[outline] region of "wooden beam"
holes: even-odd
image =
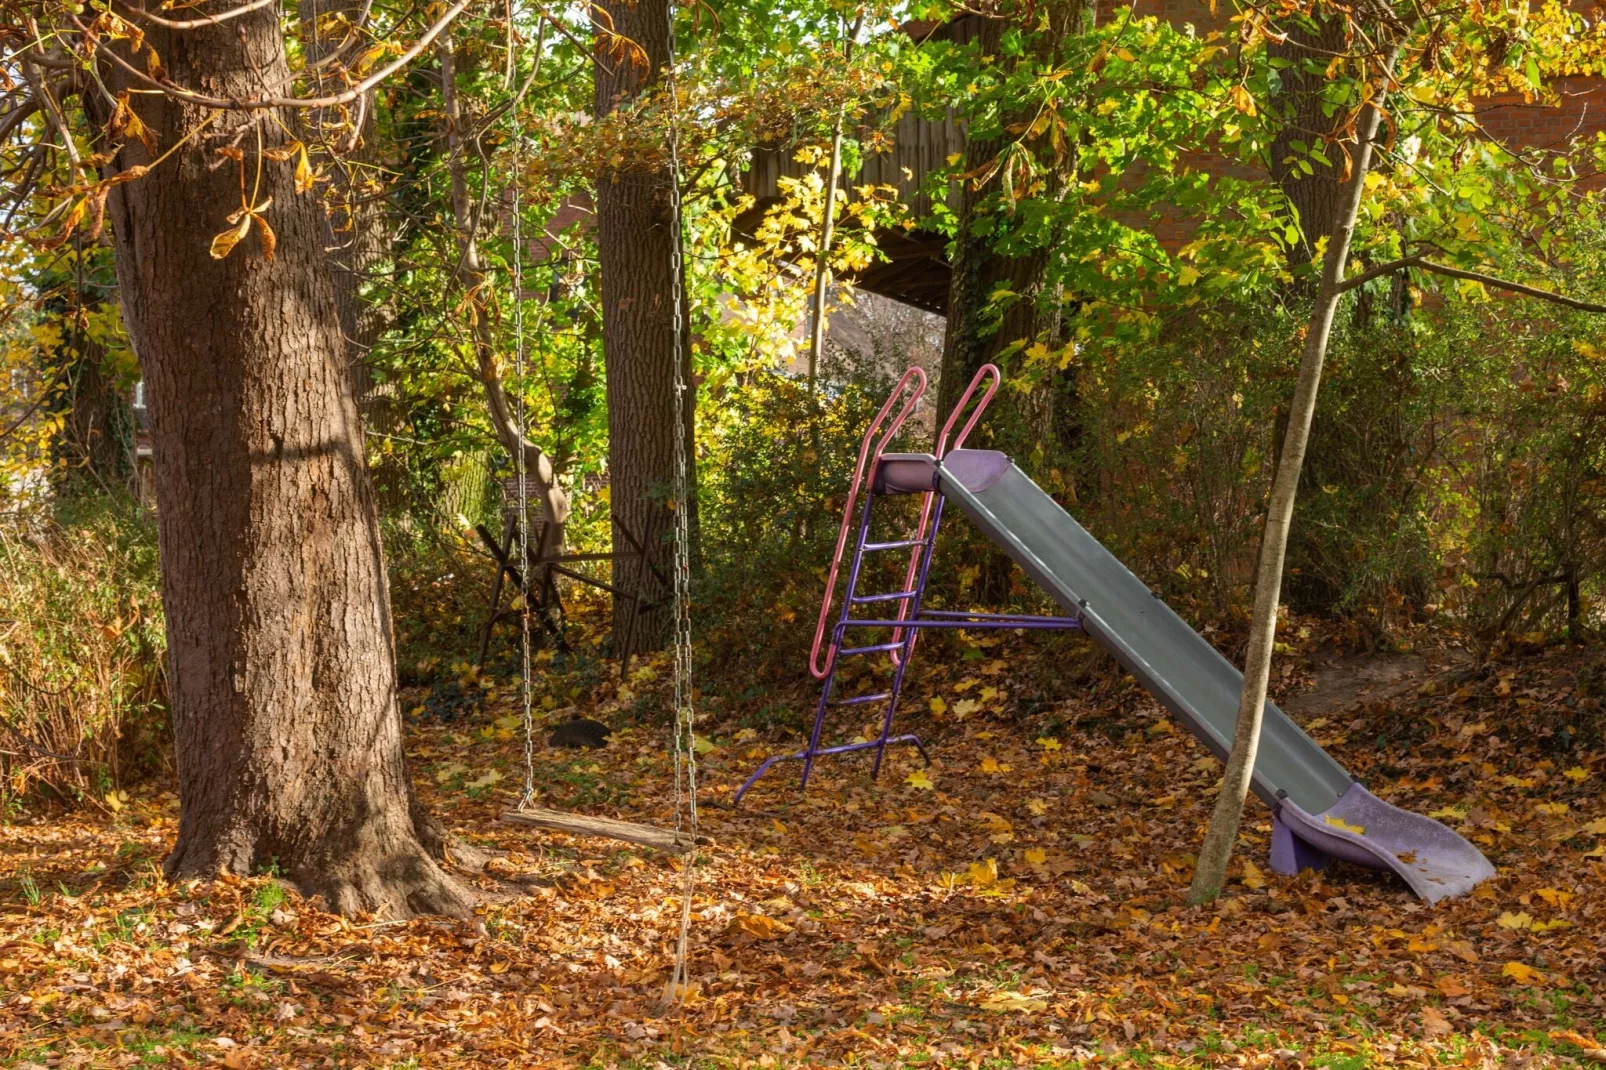
[[[538,807],[530,807],[504,812],[503,821],[542,828],[582,836],[593,836],[624,841],[676,854],[686,853],[695,845],[688,839],[677,838],[674,832],[646,825],[606,818],[565,812]]]

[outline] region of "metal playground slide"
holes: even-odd
[[[877,766],[886,744],[914,738],[889,736],[898,690],[917,630],[924,626],[976,627],[920,607],[942,503],[950,500],[1074,618],[997,618],[1002,627],[1079,627],[1109,652],[1218,758],[1225,758],[1233,738],[1242,674],[1001,452],[956,448],[943,452],[946,428],[937,455],[874,453],[870,495],[926,493],[929,524],[923,518],[906,592],[898,592],[906,611],[881,626],[902,625],[887,644],[871,644],[900,658],[890,697],[882,739],[843,748],[820,749],[820,725],[832,694],[829,677],[808,752],[770,759],[743,790],[775,761],[796,758],[810,765],[818,754],[878,746]],[[1254,792],[1275,812],[1270,865],[1280,874],[1324,866],[1333,858],[1395,872],[1428,903],[1466,892],[1496,872],[1475,846],[1440,822],[1397,808],[1370,793],[1283,712],[1268,701],[1252,783]],[[855,596],[850,583],[826,667],[832,669],[846,628],[859,623],[852,617],[853,599],[886,601],[886,596]],[[856,581],[871,506],[867,497],[852,575]],[[985,375],[997,369],[984,368],[949,421],[950,428]],[[965,428],[967,433],[992,393],[987,392]]]

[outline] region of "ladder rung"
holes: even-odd
[[[863,544],[863,551],[876,551],[924,546],[926,539],[910,539],[906,540]]]
[[[846,656],[889,651],[901,649],[905,645],[905,641],[898,641],[852,648],[843,648],[838,651],[838,656]]]
[[[905,600],[914,597],[917,591],[905,591],[865,596],[856,596],[850,600],[853,604],[857,604]]]
[[[888,699],[892,696],[890,691],[845,699],[837,700],[829,704],[836,706],[846,706],[864,704]]]

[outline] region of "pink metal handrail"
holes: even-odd
[[[995,365],[988,363],[980,368],[957,403],[943,427],[937,443],[937,456],[939,460],[948,452],[946,444],[949,433],[984,378],[990,377],[992,381],[953,445],[952,449],[960,449],[999,388],[1001,381],[1001,373]]]
[[[829,647],[824,666],[818,663],[844,549],[853,522],[856,499],[867,470],[867,460],[871,473],[886,448],[911,413],[926,390],[927,378],[922,368],[912,366],[900,379],[866,431],[862,440],[854,476],[850,486],[809,659],[810,672],[816,679],[824,679],[833,664],[837,648],[834,642]],[[913,390],[883,434],[875,441],[876,432],[913,383]]]
[[[947,440],[953,426],[965,409],[983,379],[990,376],[992,381],[954,443],[953,449],[960,449],[1001,384],[1001,372],[990,362],[979,369],[956,404],[940,433],[936,447],[936,457],[940,460],[948,453]],[[924,494],[916,540],[923,542],[926,536],[936,495],[934,491]],[[912,553],[902,590],[912,590],[918,573],[922,547],[916,546]],[[910,604],[901,601],[897,619],[906,620]],[[891,642],[901,642],[904,629],[893,631]],[[894,666],[900,664],[900,654],[893,650],[891,656]],[[912,656],[914,644],[918,639],[918,631],[911,641],[909,652]]]

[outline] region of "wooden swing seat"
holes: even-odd
[[[675,854],[683,854],[693,849],[695,845],[691,839],[677,836],[673,831],[636,823],[607,818],[576,814],[540,807],[525,807],[504,812],[502,819],[506,822],[584,836],[594,836],[623,841]]]

